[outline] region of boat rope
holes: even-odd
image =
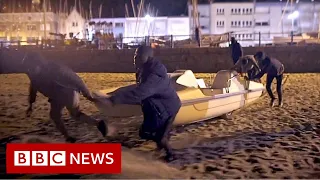
[[[256,103],[257,103],[257,101],[253,101],[253,102],[246,104],[242,107],[234,111],[233,110],[233,114],[239,113],[241,111]],[[282,86],[284,86],[289,78],[289,75],[286,75],[282,83]],[[268,94],[265,90],[259,98],[260,99],[264,97]],[[273,94],[274,93],[276,92],[276,88],[274,86],[272,89]]]

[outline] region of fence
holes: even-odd
[[[156,36],[134,37],[113,38],[112,40],[103,40],[103,45],[101,45],[101,40],[92,41],[82,40],[44,40],[22,41],[0,41],[0,48],[11,46],[21,48],[21,47],[46,49],[50,48],[59,49],[64,49],[68,48],[77,49],[126,49],[135,48],[139,45],[144,44],[155,46],[161,48],[171,48],[194,47],[198,47],[198,44],[194,35],[171,35],[167,36]],[[235,33],[230,33],[210,35],[201,35],[201,47],[225,47],[229,46],[230,37],[235,37],[243,47],[270,46],[293,45],[316,44],[320,44],[320,41],[318,32],[314,32],[301,34],[297,34],[292,32],[280,33],[263,33],[259,32],[255,33],[242,33],[239,32]]]

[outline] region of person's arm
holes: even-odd
[[[86,98],[91,101],[93,100],[91,92],[88,88],[84,81],[75,73],[70,69],[62,65],[57,65],[55,64],[51,66],[51,77],[53,77],[55,83],[60,85],[61,86],[67,88],[71,88],[80,91],[82,95]]]
[[[262,71],[261,70],[255,59],[250,58],[250,60],[252,64],[254,67],[255,68],[260,71],[258,72]]]
[[[241,58],[240,57],[240,61],[239,59],[236,63],[230,70],[234,70],[238,71],[241,66],[241,60],[240,62]]]
[[[266,72],[268,68],[268,65],[265,65],[257,75],[251,78],[252,79],[260,79]]]
[[[143,100],[157,93],[160,89],[161,86],[162,88],[163,77],[161,77],[155,74],[150,74],[146,81],[145,82],[141,82],[137,87],[132,90],[128,91],[124,91],[116,94],[110,98],[113,104],[135,104],[139,103]]]

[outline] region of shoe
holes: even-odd
[[[99,120],[97,127],[100,132],[104,138],[107,134],[108,130],[106,124],[104,120]]]
[[[68,137],[67,136],[66,141],[70,143],[75,143],[76,141],[76,139],[72,137]]]
[[[164,158],[165,161],[168,162],[168,163],[173,161],[177,159],[172,153],[168,153]]]
[[[275,99],[271,99],[270,103],[270,107],[274,107],[275,103]]]
[[[283,106],[283,102],[279,102],[279,105],[278,105],[281,109]]]

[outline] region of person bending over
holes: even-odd
[[[147,46],[141,46],[135,50],[134,64],[139,70],[138,81],[136,88],[128,91],[120,91],[109,97],[107,99],[103,98],[101,102],[111,106],[114,104],[135,104],[140,103],[141,105],[144,118],[143,122],[140,128],[139,134],[142,139],[152,140],[157,143],[158,150],[165,149],[166,153],[165,160],[172,161],[174,157],[171,147],[169,145],[169,135],[175,118],[181,106],[181,101],[172,85],[170,80],[167,74],[167,70],[163,64],[153,57],[153,51],[151,47]]]
[[[279,108],[283,106],[282,91],[282,83],[284,70],[284,66],[280,61],[275,58],[271,58],[267,56],[264,52],[258,51],[254,56],[260,63],[261,61],[261,72],[255,76],[250,79],[260,79],[266,72],[267,76],[266,89],[271,99],[270,106],[272,107],[274,106],[274,102],[276,98],[274,96],[271,89],[271,85],[274,78],[277,80],[277,91],[279,103],[278,101]]]
[[[240,73],[247,73],[249,79],[250,79],[255,76],[261,71],[258,65],[254,56],[250,55],[246,55],[246,56],[241,57],[237,63],[231,68],[231,70],[235,70]],[[257,81],[260,82],[261,82],[259,78]]]
[[[89,124],[96,126],[103,136],[106,136],[108,130],[106,124],[103,120],[96,120],[92,118],[80,111],[80,93],[89,100],[92,101],[94,100],[90,92],[85,84],[79,76],[70,69],[64,66],[54,63],[50,61],[46,61],[39,53],[34,52],[30,52],[25,55],[22,63],[30,80],[29,95],[29,107],[26,112],[28,117],[32,114],[32,105],[36,100],[36,96],[37,92],[41,93],[45,96],[49,98],[49,102],[51,106],[50,113],[50,117],[54,122],[57,128],[64,136],[68,142],[75,142],[76,140],[74,137],[70,136],[66,129],[62,120],[62,111],[65,106],[73,118],[77,120],[81,120]]]

